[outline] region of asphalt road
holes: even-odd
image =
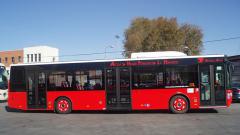
[[[142,112],[116,112],[112,113],[92,112],[75,112],[67,115],[57,114],[50,112],[7,112],[5,109],[6,103],[0,103],[0,135],[149,135],[147,134],[154,135],[160,134],[165,135],[203,135],[240,135],[240,103],[235,103],[229,108],[212,110],[212,109],[196,111],[192,111],[186,114],[171,114],[166,111]]]

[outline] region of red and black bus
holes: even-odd
[[[149,110],[168,109],[175,113],[184,113],[191,109],[223,107],[229,107],[232,99],[232,94],[230,88],[231,65],[228,61],[226,56],[222,55],[208,55],[204,56],[193,56],[173,57],[151,58],[120,59],[110,60],[81,61],[71,62],[42,63],[34,64],[20,64],[11,66],[11,71],[9,89],[8,107],[23,110],[53,110],[58,113],[69,113],[73,110]]]

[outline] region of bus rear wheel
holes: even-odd
[[[170,101],[170,111],[173,113],[177,114],[181,114],[186,113],[189,109],[189,105],[188,101],[184,96],[178,95],[173,97],[172,97]]]
[[[72,106],[71,102],[68,98],[64,97],[62,97],[58,98],[55,102],[55,112],[61,114],[67,114],[71,112],[72,110]]]

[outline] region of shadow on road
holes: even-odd
[[[217,113],[219,112],[215,109],[199,109],[195,110],[190,110],[189,113]]]

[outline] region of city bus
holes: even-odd
[[[167,57],[118,59],[108,60],[79,61],[65,62],[46,63],[26,64],[11,65],[11,69],[9,89],[8,107],[21,110],[51,110],[57,113],[69,113],[73,110],[88,110],[117,111],[121,110],[125,111],[138,110],[155,110],[168,109],[174,113],[185,113],[191,109],[227,107],[231,106],[232,97],[232,93],[230,89],[231,65],[225,55],[207,55],[203,56],[185,56]]]
[[[1,62],[0,64],[0,101],[6,101],[8,97],[8,89],[7,91],[8,87],[8,74],[5,67]]]

